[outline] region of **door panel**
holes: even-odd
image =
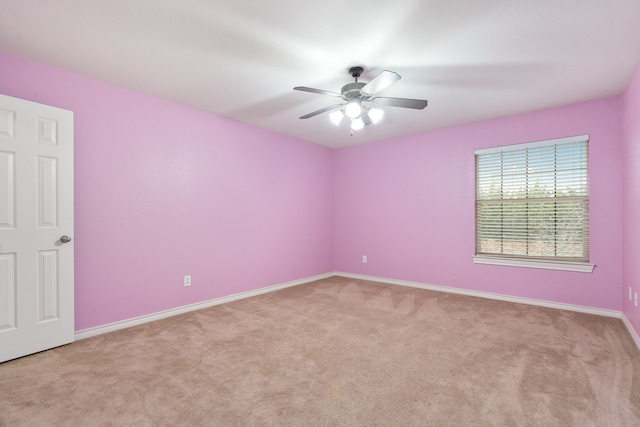
[[[58,300],[59,296],[57,267],[58,259],[58,251],[39,251],[38,287],[39,315],[38,321],[41,322],[58,319]]]
[[[0,257],[0,332],[8,330],[15,329],[15,303],[16,287],[15,264],[15,254],[2,254]]]
[[[15,186],[14,169],[15,155],[11,152],[0,151],[0,228],[10,229],[15,227],[15,207],[16,207],[14,190]]]
[[[70,111],[0,95],[0,362],[72,342],[74,334],[74,321],[73,240],[64,244],[60,239],[62,235],[73,236],[73,116]]]
[[[13,137],[14,131],[13,133],[15,121],[14,112],[6,110],[0,109],[0,135],[4,136]]]
[[[57,205],[58,201],[57,192],[57,173],[56,169],[57,163],[57,158],[42,157],[38,156],[38,190],[38,224],[40,228],[51,227],[57,227]]]

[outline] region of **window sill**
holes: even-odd
[[[578,262],[552,261],[544,260],[531,260],[512,258],[505,258],[486,256],[481,256],[477,255],[472,257],[475,264],[484,264],[519,267],[545,269],[569,271],[591,273],[595,266],[594,264]]]

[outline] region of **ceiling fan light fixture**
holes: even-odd
[[[376,124],[381,120],[384,115],[384,111],[381,109],[376,108],[372,108],[368,111],[368,115],[371,120],[374,124]]]
[[[340,124],[344,116],[343,112],[339,110],[337,110],[330,114],[329,116],[332,122],[337,126]]]
[[[344,110],[345,115],[351,119],[356,119],[360,117],[362,110],[359,100],[351,100],[346,106]]]
[[[362,119],[361,118],[357,118],[351,121],[351,129],[356,131],[361,129],[364,127],[364,123]]]

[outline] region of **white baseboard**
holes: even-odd
[[[426,284],[422,283],[363,275],[340,272],[336,272],[335,275],[350,278],[418,288],[437,291],[504,301],[539,306],[556,309],[566,310],[621,319],[637,348],[640,352],[640,338],[627,318],[621,311],[602,309],[547,301],[478,291],[474,291],[443,286]]]
[[[257,289],[175,308],[134,318],[82,330],[75,332],[75,340],[79,340],[130,327],[197,310],[229,302],[251,297],[286,288],[296,286],[331,277],[337,276],[423,289],[504,301],[572,311],[621,319],[637,347],[640,351],[640,338],[625,315],[620,311],[602,309],[548,301],[477,291],[387,278],[340,272],[332,272]]]
[[[534,299],[477,291],[468,290],[464,289],[400,280],[340,272],[335,272],[338,276],[385,283],[443,292],[484,298],[503,301],[525,304],[557,309],[566,310],[617,318],[622,318],[622,313],[619,311],[594,308]]]
[[[225,303],[251,297],[286,288],[295,286],[330,277],[335,276],[335,272],[328,273],[261,288],[201,302],[179,307],[134,318],[82,330],[75,332],[75,341],[126,328],[143,324],[169,317]]]
[[[627,317],[623,314],[622,316],[622,320],[638,349],[640,350],[640,338],[634,329]]]

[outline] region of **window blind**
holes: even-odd
[[[588,179],[588,136],[583,136],[476,151],[476,254],[519,258],[589,262],[589,202]]]

